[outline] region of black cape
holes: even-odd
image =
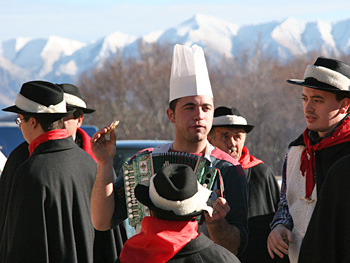
[[[350,262],[350,209],[348,192],[350,188],[350,178],[349,174],[350,168],[350,155],[347,155],[335,163],[329,170],[324,181],[322,189],[318,196],[318,200],[302,243],[299,258],[299,263],[327,262],[328,263],[343,263]]]
[[[16,147],[10,154],[7,160],[2,174],[0,178],[0,243],[3,236],[4,227],[9,200],[12,187],[14,174],[17,168],[27,159],[29,155],[28,144],[27,142],[23,142],[23,143]]]
[[[29,158],[28,142],[23,142],[12,151],[8,158],[1,177],[0,178],[0,244],[3,234],[5,221],[7,213],[8,204],[14,176],[16,170],[23,162]],[[122,232],[118,227],[116,230],[100,231],[95,230],[94,249],[93,247],[94,252],[93,257],[94,263],[105,262],[103,263],[113,262],[120,253],[124,242],[122,237],[127,234]]]
[[[12,186],[7,209],[0,246],[0,262],[93,262],[94,229],[91,222],[90,211],[90,197],[96,171],[96,164],[90,156],[76,145],[70,137],[65,139],[53,140],[42,143],[36,148],[31,157],[24,161],[16,170],[13,176]]]
[[[253,263],[289,262],[288,257],[271,259],[267,250],[267,238],[271,230],[270,228],[270,224],[275,214],[278,205],[280,192],[278,183],[272,169],[267,165],[261,162],[260,164],[244,170],[247,176],[249,191],[249,208],[248,225],[249,231],[247,247],[239,257],[242,263]]]

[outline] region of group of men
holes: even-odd
[[[302,94],[304,112],[307,128],[301,136],[290,144],[283,167],[281,192],[272,169],[261,160],[251,155],[245,144],[247,134],[254,128],[235,107],[215,106],[203,50],[197,45],[190,47],[175,44],[171,71],[168,116],[176,132],[171,143],[147,150],[151,154],[186,153],[205,158],[220,174],[212,189],[208,189],[198,183],[192,169],[185,165],[170,164],[158,171],[149,179],[135,187],[135,197],[152,212],[142,220],[140,231],[126,242],[118,258],[116,253],[112,230],[127,218],[127,202],[125,197],[123,175],[113,169],[113,159],[116,153],[116,132],[107,126],[95,133],[91,139],[81,128],[84,113],[91,113],[95,110],[87,108],[76,87],[69,84],[54,84],[43,81],[24,82],[16,100],[16,105],[2,110],[18,114],[16,120],[26,141],[15,149],[8,158],[0,183],[0,262],[114,262],[174,262],[347,262],[347,231],[338,230],[338,222],[346,223],[349,208],[339,208],[343,213],[334,208],[338,201],[345,200],[344,195],[350,150],[350,132],[348,114],[350,103],[350,66],[340,61],[321,57],[312,65],[307,66],[303,80],[288,80],[288,82],[303,87]],[[329,209],[340,214],[330,216],[331,227],[323,219]],[[332,241],[329,247],[322,239],[324,234]],[[131,157],[131,163],[144,150]],[[339,186],[341,191],[332,196]],[[204,217],[204,222],[198,220],[198,216]]]

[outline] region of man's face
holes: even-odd
[[[342,108],[342,101],[337,101],[335,95],[335,94],[328,92],[311,88],[304,87],[302,92],[302,96],[304,113],[304,117],[306,121],[308,129],[317,132],[320,137],[322,137],[329,132],[333,130],[336,126],[344,117],[346,113],[340,112]]]
[[[215,127],[213,131],[212,136],[209,137],[212,144],[230,155],[234,158],[239,161],[241,157],[243,148],[245,142],[246,136],[246,132],[242,129],[235,128],[231,127]]]
[[[63,118],[64,125],[65,129],[67,129],[69,133],[73,138],[74,141],[76,137],[76,135],[77,128],[79,128],[82,124],[83,119],[82,116],[81,116],[76,119],[74,119],[74,115],[72,114],[68,116]]]
[[[200,95],[195,96],[190,96],[184,97],[179,99],[176,105],[175,112],[171,111],[168,115],[170,119],[175,125],[175,137],[179,140],[186,142],[197,142],[201,141],[206,140],[212,125],[214,109],[213,100],[210,96]]]

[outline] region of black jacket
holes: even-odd
[[[11,193],[8,203],[6,218],[0,244],[0,262],[92,262],[93,258],[94,229],[92,225],[90,214],[90,196],[96,172],[96,164],[91,157],[74,143],[71,137],[65,139],[53,140],[42,143],[36,148],[31,156],[19,166],[14,174]]]
[[[303,241],[299,256],[299,263],[314,263],[318,262],[337,263],[345,263],[350,262],[350,209],[348,192],[350,188],[350,178],[349,174],[350,168],[350,155],[347,155],[334,164],[329,170],[327,174],[320,194]]]

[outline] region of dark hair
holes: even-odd
[[[57,129],[63,129],[64,127],[63,119],[62,118],[57,120],[57,117],[52,117],[45,115],[47,116],[42,116],[38,114],[33,115],[27,114],[22,114],[24,119],[24,121],[28,122],[31,117],[35,118],[41,126],[44,132],[46,132]]]
[[[179,99],[175,99],[173,100],[169,103],[169,107],[174,113],[175,111],[176,105]]]
[[[73,118],[76,119],[83,115],[83,110],[80,108],[75,108],[75,110],[73,114]]]
[[[341,92],[335,92],[336,100],[339,101],[340,101],[345,98],[350,98],[350,94],[349,93]]]
[[[334,95],[335,93],[335,97],[337,101],[340,101],[344,99],[345,98],[350,98],[350,94],[347,92],[348,93],[342,92],[335,92]],[[347,111],[348,114],[350,111],[350,106]]]

